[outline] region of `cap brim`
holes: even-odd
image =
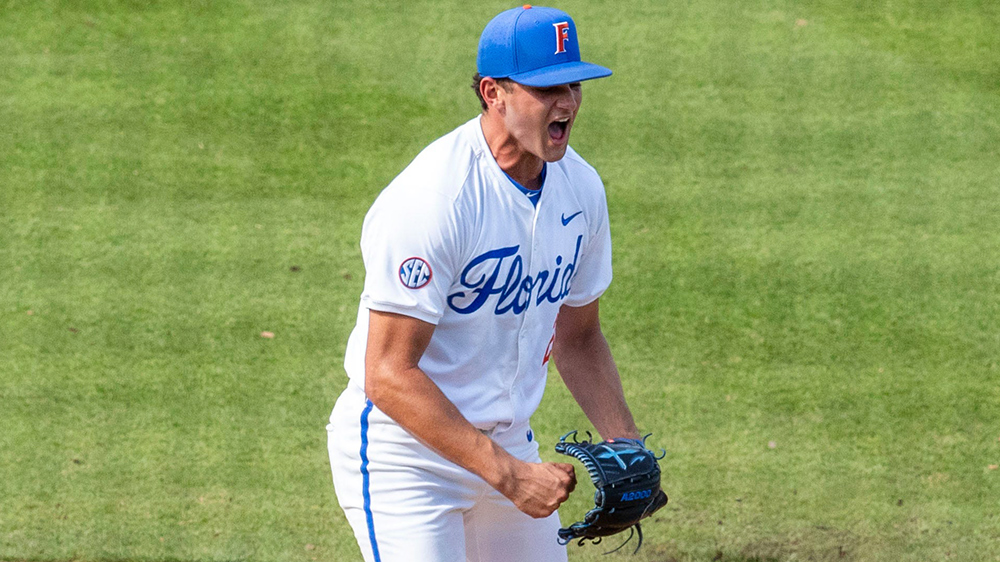
[[[523,85],[535,87],[547,87],[578,82],[610,76],[613,72],[609,69],[595,64],[579,61],[549,66],[535,70],[511,75],[507,78]]]

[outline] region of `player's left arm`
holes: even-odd
[[[563,305],[557,317],[554,343],[552,354],[561,377],[587,417],[604,439],[619,438],[641,438],[625,398],[619,374],[607,341],[601,329],[599,318],[599,299],[580,307]]]

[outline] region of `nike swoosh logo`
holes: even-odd
[[[564,213],[561,217],[561,219],[563,226],[567,226],[576,216],[582,213],[582,211],[579,211],[567,217]]]

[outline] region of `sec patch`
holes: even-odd
[[[412,257],[405,260],[399,267],[399,278],[402,284],[411,289],[418,289],[427,285],[431,279],[432,275],[432,271],[430,266],[424,259],[417,257]]]

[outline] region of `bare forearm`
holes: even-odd
[[[556,510],[574,488],[576,483],[573,466],[565,463],[528,463],[515,458],[468,422],[457,408],[418,367],[374,374],[375,370],[366,372],[366,391],[374,404],[420,440],[449,460],[479,476],[491,486],[512,500],[517,508],[532,517],[546,517]]]
[[[583,338],[569,342],[560,342],[553,352],[557,367],[567,387],[593,425],[604,438],[625,437],[636,438],[640,436],[625,398],[619,374],[606,340],[601,330],[596,330]]]
[[[368,371],[366,383],[366,392],[374,404],[404,428],[443,457],[479,476],[496,488],[507,479],[506,471],[514,459],[493,441],[473,426],[431,380],[418,367],[394,371]]]
[[[473,426],[432,380],[419,367],[419,361],[432,336],[434,326],[420,320],[396,314],[372,311],[370,315],[368,347],[366,351],[365,390],[370,400],[397,423],[443,457],[479,476],[487,483],[510,499],[522,511],[532,517],[546,517],[556,510],[574,488],[576,481],[572,465],[563,463],[534,463],[518,460]]]

